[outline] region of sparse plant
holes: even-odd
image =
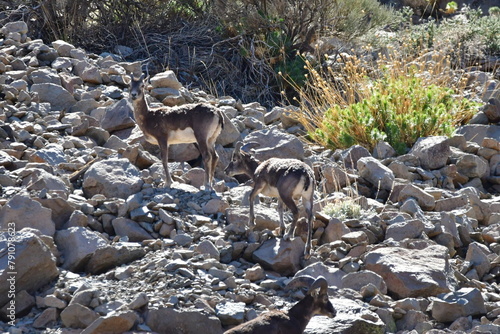
[[[354,219],[358,219],[362,217],[364,212],[361,207],[361,205],[357,203],[355,199],[350,197],[334,202],[328,203],[322,210],[322,212],[332,217],[337,218],[341,220]]]

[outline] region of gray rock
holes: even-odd
[[[413,198],[417,200],[417,202],[422,209],[426,210],[430,210],[434,209],[435,205],[435,198],[420,188],[412,184],[407,184],[409,185],[404,186],[400,192],[399,191],[398,201],[403,202],[409,198]]]
[[[23,180],[22,185],[26,187],[27,190],[32,191],[40,191],[44,189],[49,190],[63,194],[69,194],[69,188],[66,182],[61,178],[51,174],[42,169],[34,168],[33,169],[25,170],[26,174],[29,173]]]
[[[183,86],[182,85],[178,80],[174,72],[170,70],[165,71],[157,74],[150,79],[150,82],[153,88],[160,88],[158,87],[167,88],[179,89]]]
[[[342,238],[342,236],[351,232],[349,228],[345,225],[345,223],[336,218],[331,218],[328,223],[321,237],[321,244],[323,244],[333,242]]]
[[[86,266],[85,271],[94,274],[99,274],[118,266],[129,263],[144,256],[147,252],[139,244],[133,243],[120,242],[115,244],[99,248],[95,251]]]
[[[71,304],[62,311],[60,316],[62,322],[66,327],[73,328],[85,328],[94,322],[99,316],[96,312],[92,310],[85,306],[78,304]]]
[[[223,331],[220,320],[216,317],[207,315],[198,310],[194,311],[183,311],[172,308],[162,308],[158,309],[153,309],[148,312],[146,319],[146,323],[152,330],[161,334],[179,333],[180,334],[196,333],[213,334],[222,334]]]
[[[126,159],[121,159],[113,158],[103,161],[99,161],[91,166],[84,175],[83,186],[83,190],[88,197],[91,197],[96,194],[102,194],[108,197],[113,197],[126,198],[130,195],[138,192],[141,188],[144,182],[141,178],[139,170]]]
[[[240,234],[244,233],[248,228],[249,208],[245,207],[231,207],[226,210],[226,215],[227,225],[224,229],[229,232]],[[254,229],[258,231],[260,230],[267,229],[273,230],[279,227],[279,215],[277,211],[260,205],[254,205],[255,221],[255,225]]]
[[[219,144],[223,146],[226,146],[230,144],[234,143],[240,139],[240,133],[238,129],[223,111],[224,121],[224,127],[221,132],[219,136],[217,137],[216,144]]]
[[[259,144],[260,146],[254,150],[254,155],[258,160],[263,161],[272,157],[281,158],[293,158],[302,160],[304,156],[304,150],[302,142],[297,137],[278,130],[275,126],[271,128],[252,132],[244,139],[243,143],[255,142]]]
[[[15,308],[12,312],[12,304],[8,303],[0,309],[0,316],[2,319],[15,320],[16,318],[20,318],[25,316],[29,314],[33,307],[36,305],[35,298],[25,290],[20,290],[22,291],[17,292],[12,300],[16,301],[15,302]],[[9,294],[11,293],[9,290]]]
[[[328,266],[321,262],[317,262],[309,265],[306,267],[298,271],[293,277],[298,277],[306,275],[315,278],[322,276],[327,280],[329,287],[335,288],[341,288],[342,286],[343,277],[345,277],[345,273],[342,270]]]
[[[58,310],[55,308],[47,308],[37,317],[33,323],[33,327],[39,329],[45,329],[47,328],[55,325],[58,319]]]
[[[465,139],[468,141],[474,142],[481,145],[484,139],[488,137],[500,141],[500,125],[464,125],[466,126],[459,127],[455,133],[464,135]]]
[[[396,241],[401,241],[407,238],[413,239],[417,239],[421,236],[425,229],[424,223],[420,220],[416,219],[413,219],[408,221],[397,223],[392,224],[388,226],[385,235],[385,239],[392,239]]]
[[[112,225],[117,236],[124,236],[128,237],[129,241],[134,242],[139,242],[147,239],[151,239],[153,237],[136,222],[132,220],[123,217],[119,217],[112,221]]]
[[[451,322],[461,317],[484,315],[486,312],[485,304],[480,291],[476,288],[462,288],[457,291],[444,294],[439,294],[437,298],[433,298],[432,311],[432,317],[440,322]]]
[[[365,157],[371,157],[369,151],[365,148],[359,145],[355,145],[341,152],[341,160],[344,164],[345,168],[350,169],[357,169],[358,164],[358,160]]]
[[[218,318],[221,320],[222,325],[227,326],[236,325],[240,324],[244,321],[245,311],[245,303],[241,302],[233,302],[225,301],[227,302],[218,303],[215,310]]]
[[[372,157],[361,157],[357,162],[357,167],[360,176],[369,182],[375,187],[385,190],[392,190],[395,178],[393,172],[389,168],[384,165],[378,160]]]
[[[390,292],[399,298],[412,297],[422,297],[435,296],[441,293],[446,293],[454,289],[453,271],[450,266],[448,260],[448,252],[447,248],[438,245],[434,245],[421,249],[409,249],[398,247],[389,247],[381,248],[368,252],[365,257],[365,269],[373,271],[383,277]]]
[[[470,154],[465,154],[460,157],[456,163],[457,169],[459,173],[470,178],[474,178],[477,177],[481,178],[489,175],[490,170],[489,169],[489,165],[487,160],[483,158],[476,155]]]
[[[57,232],[55,238],[56,243],[63,256],[64,260],[62,267],[68,270],[75,272],[83,271],[92,254],[98,249],[107,246],[108,242],[101,236],[94,232],[82,227],[71,227],[71,228]]]
[[[377,314],[369,309],[367,305],[363,305],[357,301],[344,298],[329,299],[337,312],[336,318],[330,318],[322,316],[317,316],[313,317],[305,329],[304,334],[349,334],[360,333],[381,334],[385,333],[386,326]]]
[[[466,255],[465,260],[470,262],[472,266],[477,272],[479,278],[481,278],[490,271],[491,267],[491,263],[488,256],[492,254],[488,247],[477,242],[473,242],[468,247]]]
[[[420,161],[420,165],[425,169],[430,170],[438,169],[443,167],[446,165],[448,158],[451,154],[451,150],[446,137],[442,136],[435,136],[433,137],[429,137],[419,138],[412,148],[409,153],[414,155],[418,157]]]
[[[51,210],[43,207],[40,203],[33,199],[31,199],[29,195],[25,193],[21,193],[11,198],[0,210],[0,228],[6,230],[8,229],[10,223],[14,223],[16,230],[20,230],[25,227],[37,229],[43,234],[49,236],[53,236],[55,232],[55,224],[52,219]]]
[[[44,68],[39,68],[41,69],[37,69],[30,73],[30,77],[34,84],[39,84],[50,83],[54,84],[58,86],[61,86],[61,79],[57,73],[57,71]]]
[[[289,275],[296,272],[300,269],[300,260],[303,255],[305,244],[301,238],[297,237],[285,242],[282,238],[276,239],[275,238],[265,241],[252,255],[252,260],[260,264],[266,269],[273,270],[283,275]]]
[[[2,306],[10,301],[9,292],[11,283],[15,285],[16,291],[20,291],[25,290],[30,293],[33,293],[56,278],[59,274],[56,264],[56,260],[53,256],[48,246],[44,243],[40,237],[35,234],[36,230],[25,229],[21,229],[15,225],[6,226],[7,231],[0,234],[0,275],[0,305]],[[12,272],[17,272],[12,281]],[[13,230],[17,231],[14,235]],[[15,254],[15,257],[11,257]]]
[[[39,102],[48,102],[51,106],[51,110],[69,110],[76,102],[75,98],[65,89],[62,86],[51,83],[41,83],[39,84],[33,84],[31,87],[31,92],[38,94]]]
[[[205,240],[201,242],[193,249],[197,252],[201,254],[205,254],[209,255],[210,258],[213,258],[219,261],[220,259],[220,253],[216,246],[209,240]]]
[[[111,132],[129,128],[135,126],[135,122],[132,117],[133,113],[133,108],[129,102],[125,98],[116,103],[111,106],[107,108],[101,123],[102,128],[111,133]]]
[[[377,159],[385,159],[387,158],[396,156],[396,152],[394,148],[388,143],[383,141],[379,141],[376,145],[373,151],[373,157]]]
[[[387,294],[387,286],[383,278],[378,274],[372,271],[366,270],[362,270],[362,271],[350,273],[342,277],[342,288],[348,288],[353,289],[360,292],[363,287],[369,284],[373,284],[378,290],[384,294]]]
[[[56,40],[51,43],[52,47],[56,50],[61,57],[70,57],[71,51],[72,50],[76,48],[71,44],[62,40]]]
[[[99,317],[81,332],[81,334],[89,334],[110,333],[117,334],[126,332],[133,328],[138,320],[138,315],[133,311],[124,311],[114,312],[107,315]]]

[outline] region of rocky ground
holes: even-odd
[[[2,27],[0,45],[1,110],[0,115],[0,228],[0,300],[3,331],[11,333],[101,333],[105,332],[220,333],[269,309],[287,309],[304,295],[304,290],[290,291],[284,288],[293,277],[302,275],[323,276],[329,281],[331,301],[337,310],[336,318],[313,317],[305,333],[500,333],[500,156],[500,92],[487,73],[470,70],[469,90],[480,90],[486,106],[452,138],[437,137],[421,138],[408,154],[396,157],[393,148],[382,142],[373,153],[359,146],[335,152],[303,144],[298,138],[302,129],[290,116],[287,108],[278,107],[268,110],[257,103],[243,104],[230,97],[215,98],[204,92],[184,88],[169,70],[151,78],[151,103],[174,105],[189,102],[207,102],[218,106],[228,118],[216,147],[219,155],[215,191],[209,192],[202,189],[204,171],[195,165],[198,153],[194,145],[172,147],[171,155],[177,162],[169,166],[176,182],[169,190],[162,186],[163,170],[156,147],[147,144],[133,121],[125,82],[127,73],[140,74],[141,64],[114,61],[113,55],[92,55],[60,40],[49,45],[26,38],[26,25],[18,21]],[[255,154],[260,160],[275,156],[301,159],[313,166],[317,177],[316,210],[313,257],[303,260],[305,225],[300,226],[297,237],[286,242],[272,234],[278,225],[276,203],[261,196],[255,231],[247,231],[249,185],[226,176],[223,170],[229,161],[235,143],[240,140],[260,142]],[[361,207],[356,217],[345,214]]]

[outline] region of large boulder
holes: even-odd
[[[378,160],[370,156],[361,158],[357,162],[357,167],[360,176],[369,182],[375,187],[385,190],[389,191],[393,188],[393,184],[395,179],[394,173],[389,168],[384,165]]]
[[[100,248],[106,247],[108,243],[103,237],[94,232],[82,227],[70,227],[70,228],[56,232],[55,241],[64,259],[62,267],[68,270],[75,272],[82,271],[85,267],[90,258],[95,251]]]
[[[223,331],[220,320],[214,316],[209,316],[203,313],[198,310],[194,311],[183,311],[172,308],[163,308],[159,309],[153,309],[148,312],[146,319],[146,324],[154,331],[161,334],[168,334],[172,333],[185,334],[193,333],[216,334],[222,334]]]
[[[245,136],[244,144],[252,142],[258,143],[259,147],[254,149],[254,155],[258,160],[263,161],[273,157],[278,158],[293,158],[301,160],[304,158],[304,150],[302,142],[297,137],[281,131],[275,127],[270,128],[253,132],[246,137]]]
[[[104,161],[100,161],[92,165],[87,171],[84,176],[83,187],[86,196],[91,197],[96,194],[102,194],[110,198],[115,197],[122,198],[126,198],[131,195],[140,191],[144,182],[140,176],[140,172],[138,168],[131,164],[128,159],[113,158]]]
[[[297,237],[285,242],[282,238],[275,238],[265,241],[252,255],[252,259],[263,266],[264,268],[275,271],[285,276],[288,275],[293,274],[300,269],[300,260],[303,255],[305,244],[301,238]]]
[[[451,322],[461,317],[484,315],[486,312],[485,303],[480,291],[476,288],[461,288],[459,291],[438,295],[437,298],[433,298],[432,313],[433,318],[440,322]]]
[[[432,170],[441,168],[445,166],[447,162],[448,158],[451,154],[450,146],[448,142],[448,138],[443,136],[436,136],[432,137],[427,137],[419,138],[415,144],[412,148],[409,153],[414,155],[419,158],[421,167],[428,170]]]
[[[397,298],[416,297],[424,297],[435,296],[441,293],[448,293],[454,289],[453,270],[448,261],[448,248],[438,245],[432,245],[422,249],[410,249],[399,247],[387,247],[381,248],[368,252],[365,257],[365,261],[366,269],[374,272],[383,277],[387,285],[388,291]]]
[[[59,273],[56,265],[56,260],[52,254],[48,245],[36,234],[37,230],[26,229],[22,229],[14,223],[5,226],[7,231],[0,233],[0,307],[4,305],[10,301],[9,292],[14,285],[15,292],[25,290],[30,293],[34,293],[40,288],[49,283],[58,276]],[[14,280],[10,279],[14,276]]]
[[[133,113],[133,107],[126,99],[122,99],[116,103],[111,106],[107,108],[103,118],[101,121],[101,127],[107,131],[111,132],[128,128],[135,126],[135,121],[131,116]]]
[[[25,193],[20,193],[11,198],[0,210],[0,229],[7,229],[10,223],[14,223],[17,230],[27,227],[37,229],[43,234],[49,236],[53,236],[55,232],[55,223],[53,222],[50,209],[44,207],[38,202]]]
[[[75,98],[65,89],[61,86],[56,84],[50,83],[42,83],[38,84],[33,84],[31,87],[31,92],[37,93],[40,102],[48,102],[51,106],[51,110],[58,111],[65,110],[69,110],[76,102]]]

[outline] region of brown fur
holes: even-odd
[[[299,210],[295,203],[294,198],[302,197],[302,202],[306,209],[308,229],[308,233],[304,255],[306,259],[310,257],[312,237],[313,200],[315,181],[314,174],[311,168],[305,163],[295,159],[287,159],[271,158],[261,163],[248,153],[240,149],[240,142],[235,149],[232,160],[225,170],[226,173],[230,175],[245,174],[253,179],[254,185],[249,197],[250,205],[249,227],[254,227],[254,199],[261,191],[264,195],[278,198],[278,209],[280,217],[280,225],[279,234],[283,233],[285,229],[283,214],[283,205],[287,206],[293,214],[293,220],[283,237],[286,241],[295,234],[296,223],[299,217]]]
[[[166,185],[170,186],[172,182],[168,168],[168,148],[170,144],[185,143],[197,143],[202,157],[206,174],[206,189],[211,188],[213,181],[213,176],[218,159],[218,156],[215,150],[215,142],[224,125],[223,116],[220,110],[209,104],[190,104],[174,107],[149,108],[145,98],[145,81],[143,75],[139,80],[131,77],[130,88],[130,94],[134,110],[134,117],[139,127],[143,132],[147,141],[160,146],[162,162],[165,170],[166,180]]]
[[[319,292],[312,288],[304,298],[293,306],[288,312],[275,310],[261,314],[256,318],[226,331],[225,334],[302,334],[311,318],[316,315],[322,315],[330,317],[335,317],[336,312],[328,297],[326,282],[324,278],[320,277],[317,281],[323,280],[323,286]]]

